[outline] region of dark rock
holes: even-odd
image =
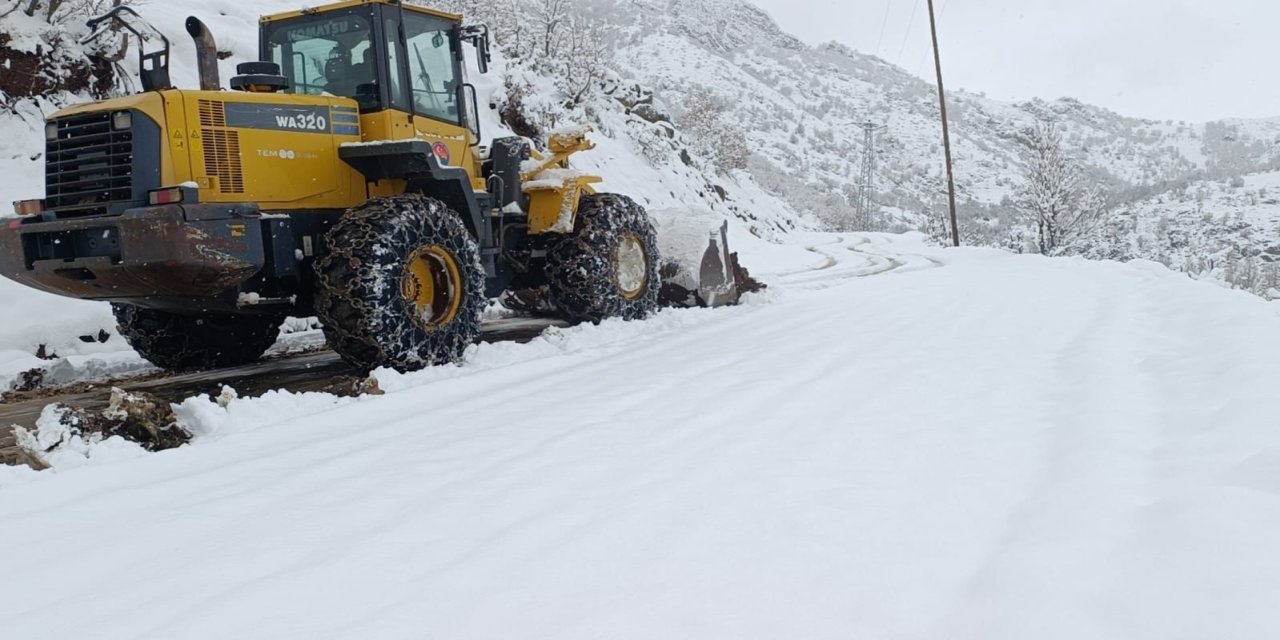
[[[47,371],[42,368],[33,368],[19,374],[17,379],[12,387],[12,391],[27,392],[36,390],[44,387],[45,378]]]

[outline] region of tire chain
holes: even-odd
[[[643,208],[628,197],[615,194],[594,194],[584,196],[581,201],[573,234],[555,242],[550,248],[546,269],[552,303],[568,319],[593,322],[610,317],[633,319],[643,318],[657,309],[660,285],[659,268],[660,259],[653,226]],[[611,262],[612,252],[616,250],[619,236],[623,232],[633,233],[642,241],[646,254],[646,279],[643,294],[629,300],[619,292]]]
[[[330,346],[349,363],[366,370],[385,365],[403,371],[456,361],[479,334],[479,315],[486,302],[484,295],[484,273],[477,244],[458,215],[440,201],[413,194],[374,198],[347,211],[326,236],[327,253],[315,263],[317,279],[316,311]],[[400,287],[405,262],[416,249],[435,243],[451,251],[456,261],[466,288],[458,312],[450,323],[429,331],[414,318],[417,309],[401,295]]]
[[[142,356],[159,367],[172,370],[217,368],[252,363],[276,342],[284,315],[205,315],[183,314],[113,302],[112,309],[117,321],[119,334]]]

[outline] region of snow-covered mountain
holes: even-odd
[[[881,59],[832,42],[815,48],[780,30],[765,12],[742,0],[581,0],[583,23],[600,31],[609,72],[601,84],[627,107],[627,128],[611,129],[632,137],[658,172],[700,170],[712,188],[731,175],[740,184],[757,185],[783,203],[787,220],[811,213],[830,227],[852,229],[920,228],[942,236],[945,199],[936,96],[933,85]],[[1131,212],[1148,197],[1201,181],[1223,180],[1280,167],[1280,119],[1188,123],[1131,118],[1068,98],[1006,103],[959,89],[949,94],[962,234],[967,243],[1014,246],[1018,228],[1027,226],[1009,199],[1022,179],[1021,134],[1038,121],[1055,121],[1069,153],[1082,161],[1089,182],[1101,186],[1117,212]],[[882,216],[856,216],[854,203],[863,186],[859,170],[866,149],[861,122],[879,126],[872,148],[877,164],[873,188]],[[487,3],[457,0],[448,4],[500,23],[521,5],[534,23],[549,17],[538,2]],[[707,101],[719,104],[713,127],[700,126]],[[643,121],[660,123],[670,135],[655,142]],[[616,105],[594,102],[582,110],[590,116],[608,112]],[[1231,237],[1230,243],[1250,245],[1249,237]],[[1090,255],[1117,253],[1099,245]],[[1124,242],[1143,242],[1132,232]],[[628,91],[644,97],[638,106]]]

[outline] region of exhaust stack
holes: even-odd
[[[217,50],[215,41],[210,31],[204,23],[192,15],[185,22],[186,29],[193,39],[196,47],[197,55],[197,63],[201,90],[217,91],[221,89],[217,59]]]

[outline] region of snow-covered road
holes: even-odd
[[[813,236],[764,275],[772,288],[742,308],[665,311],[652,321],[552,329],[529,345],[479,344],[463,365],[408,374],[379,373],[386,395],[352,400],[307,393],[238,400],[225,409],[206,399],[191,399],[178,411],[201,436],[184,448],[136,457],[125,450],[55,474],[0,473],[0,629],[11,638],[949,638],[1070,639],[1272,638],[1280,634],[1280,433],[1273,414],[1280,371],[1280,323],[1276,306],[1144,264],[1121,265],[925,247],[909,236]]]

